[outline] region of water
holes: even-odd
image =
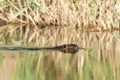
[[[14,29],[8,26],[6,26],[10,28],[8,32],[1,34],[1,38],[0,43],[2,46],[5,45],[10,46],[8,45],[13,45],[17,46],[24,45],[30,47],[49,47],[56,46],[68,43],[73,43],[78,45],[81,47],[86,48],[90,48],[93,50],[89,52],[88,50],[84,51],[85,50],[80,50],[75,54],[74,55],[70,54],[63,54],[62,52],[56,51],[32,51],[34,52],[28,51],[1,51],[0,54],[0,80],[14,80],[12,79],[19,80],[43,80],[47,79],[54,80],[66,80],[80,79],[87,80],[89,79],[94,80],[98,79],[102,80],[113,79],[119,80],[120,79],[119,74],[120,76],[120,65],[119,61],[120,57],[120,44],[119,46],[120,40],[120,36],[119,32],[83,32],[77,31],[73,29],[68,29],[64,28],[60,29],[59,28],[51,30],[47,29],[44,29],[37,32],[33,32],[26,27],[25,32],[21,31],[20,32],[18,28],[18,32]],[[17,26],[15,26],[21,29],[22,31],[21,27]],[[110,76],[112,77],[107,77]]]

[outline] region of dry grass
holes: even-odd
[[[1,1],[0,6],[1,6],[0,11],[1,11],[0,16],[1,23],[0,32],[0,38],[5,37],[7,38],[10,37],[10,40],[8,41],[16,42],[14,41],[19,41],[19,43],[25,44],[29,44],[33,41],[35,42],[34,44],[40,45],[42,41],[46,40],[45,41],[41,46],[50,43],[53,45],[54,44],[56,45],[64,43],[70,43],[74,41],[79,41],[79,37],[78,33],[81,31],[99,32],[100,31],[108,32],[116,30],[120,31],[119,24],[119,17],[120,13],[119,11],[120,1],[116,0],[118,1],[111,0],[113,1],[107,1],[91,0],[87,1],[77,0],[74,2],[67,0],[69,1],[59,0],[51,0],[53,1],[47,0],[48,1],[43,0],[37,1],[38,0],[32,1],[23,1],[21,0],[21,2],[19,1]],[[5,27],[1,27],[7,24],[12,24]],[[14,24],[16,26],[10,26]],[[62,30],[60,29],[63,28]],[[75,34],[70,34],[73,33]]]
[[[17,1],[1,1],[0,6],[1,6],[0,11],[1,11],[0,15],[0,19],[9,23],[18,24],[18,23],[29,24],[34,25],[34,27],[44,27],[52,25],[58,26],[56,25],[63,26],[70,26],[79,28],[84,27],[88,29],[97,30],[95,29],[100,30],[102,29],[107,30],[105,29],[110,30],[114,29],[119,30],[120,10],[119,12],[120,5],[120,1],[118,0],[107,1],[91,0],[87,1],[79,0],[58,0],[42,0],[38,1],[36,0],[32,1],[28,0],[24,1],[23,0],[19,1],[15,0]]]

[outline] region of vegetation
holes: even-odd
[[[42,0],[39,1],[35,0],[34,1],[28,0],[23,0],[19,1],[15,0],[16,1],[3,0],[0,4],[1,5],[0,14],[0,19],[1,19],[3,23],[0,24],[4,24],[6,23],[23,24],[29,24],[34,26],[35,27],[44,27],[52,25],[53,26],[70,26],[79,28],[84,27],[88,29],[94,30],[98,31],[102,29],[105,30],[119,30],[119,24],[120,17],[119,19],[120,12],[119,10],[120,2],[119,0],[113,1],[115,0],[109,1],[90,0],[84,0],[86,1],[80,0]]]

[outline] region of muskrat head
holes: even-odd
[[[74,53],[78,52],[79,48],[79,46],[75,44],[66,44],[59,46],[62,48],[58,49],[62,52],[67,53]]]

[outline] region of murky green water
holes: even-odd
[[[119,46],[120,40],[120,36],[119,32],[81,32],[70,29],[66,32],[63,32],[67,30],[65,29],[56,29],[58,30],[53,30],[53,32],[50,31],[52,30],[47,30],[47,32],[42,32],[44,33],[39,32],[33,33],[24,32],[19,34],[19,36],[23,34],[24,33],[25,35],[20,38],[16,37],[13,33],[19,33],[14,31],[8,37],[8,39],[5,36],[2,40],[2,36],[0,41],[1,45],[20,45],[35,46],[45,47],[48,46],[50,47],[55,46],[61,44],[69,43],[73,43],[77,44],[82,47],[87,48],[92,48],[92,52],[80,50],[75,54],[74,55],[70,54],[64,54],[58,51],[31,51],[33,52],[27,51],[1,51],[0,54],[0,80],[81,80],[79,79],[86,80],[111,80],[115,79],[118,80],[120,79],[119,74],[120,76],[120,61],[119,63],[120,55],[120,44]],[[30,38],[27,38],[28,35],[30,35]],[[55,35],[51,33],[56,32]],[[41,33],[40,37],[37,35]],[[4,44],[3,40],[6,39]],[[62,33],[60,34],[58,36],[58,33]],[[27,44],[25,42],[28,40]],[[12,37],[11,41],[10,38],[10,37]]]

